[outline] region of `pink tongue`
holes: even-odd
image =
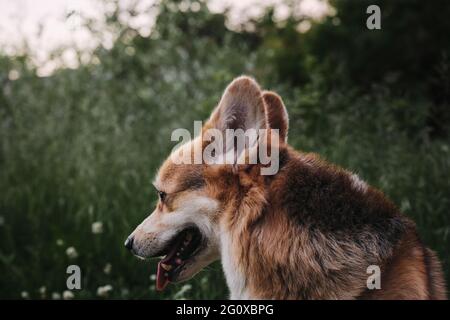
[[[169,282],[167,275],[166,277],[167,271],[163,269],[161,265],[162,261],[161,260],[158,264],[157,268],[156,285],[156,289],[159,291],[161,291],[165,289]]]
[[[162,264],[169,265],[173,267],[171,268],[175,268],[177,264],[174,260],[176,256],[177,251],[181,244],[183,240],[184,239],[180,239],[166,256],[165,258],[160,261],[159,262],[157,268],[156,284],[156,288],[159,292],[165,289],[169,282],[168,275],[168,271],[165,270],[162,266]]]

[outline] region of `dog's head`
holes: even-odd
[[[159,198],[156,208],[133,232],[126,241],[125,245],[136,255],[143,258],[163,256],[157,267],[157,288],[162,289],[170,282],[182,281],[190,278],[210,263],[220,258],[220,217],[230,198],[216,195],[225,193],[220,172],[235,172],[236,169],[228,164],[217,164],[228,169],[220,170],[211,170],[212,164],[182,164],[180,160],[188,154],[192,160],[196,149],[205,150],[207,144],[202,134],[175,150],[160,168],[154,182]],[[274,93],[261,91],[255,81],[247,77],[239,77],[230,84],[225,91],[220,102],[203,129],[214,129],[225,134],[226,129],[249,129],[274,128],[279,130],[278,138],[284,143],[287,135],[288,123],[286,110],[280,98]]]

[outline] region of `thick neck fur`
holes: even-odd
[[[367,267],[374,264],[383,267],[400,238],[411,224],[379,191],[370,187],[349,172],[329,164],[310,154],[300,154],[284,146],[280,151],[280,171],[274,176],[260,176],[258,166],[250,166],[235,173],[230,170],[224,174],[224,168],[218,170],[223,172],[209,173],[211,177],[220,173],[221,179],[209,179],[213,192],[223,205],[224,212],[220,218],[220,235],[222,263],[232,299],[351,299],[359,297],[366,290]]]

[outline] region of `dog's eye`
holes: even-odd
[[[158,193],[159,198],[161,201],[162,202],[164,201],[166,197],[166,193],[162,191],[157,191]]]

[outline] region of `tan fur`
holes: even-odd
[[[284,105],[279,96],[271,92],[262,92],[252,78],[242,77],[231,83],[204,129],[215,128],[223,130],[229,127],[264,127],[280,129],[280,171],[274,176],[264,176],[260,174],[260,165],[175,165],[169,158],[160,169],[156,181],[157,187],[169,193],[167,203],[163,206],[159,203],[156,215],[169,214],[185,202],[176,201],[178,196],[188,200],[190,194],[201,195],[218,203],[218,208],[208,214],[219,239],[211,240],[210,245],[222,241],[222,251],[227,248],[229,256],[222,253],[222,259],[241,278],[227,279],[228,284],[243,286],[234,297],[264,299],[446,299],[445,285],[440,264],[434,252],[422,245],[413,222],[398,211],[397,207],[378,190],[365,184],[354,174],[325,161],[315,154],[297,152],[287,145],[288,117]],[[381,290],[369,290],[366,285],[368,276],[367,269],[369,265],[378,265],[381,269]],[[153,235],[138,233],[142,241]],[[216,259],[212,253],[208,257],[208,263]],[[262,124],[261,115],[265,117]]]

